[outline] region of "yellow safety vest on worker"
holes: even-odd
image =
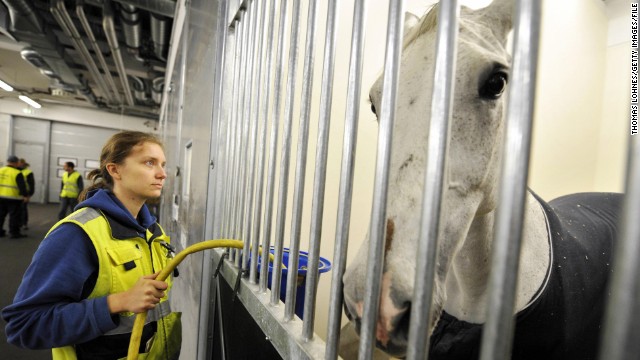
[[[166,246],[170,240],[158,223],[152,231],[147,230],[146,239],[140,237],[124,239],[118,239],[113,237],[109,221],[100,211],[92,208],[83,208],[76,211],[52,227],[49,233],[63,223],[73,223],[81,227],[87,234],[91,240],[97,252],[99,263],[99,270],[95,286],[88,298],[104,297],[110,294],[122,292],[131,288],[142,276],[152,274],[164,268],[171,257]],[[146,323],[157,321],[157,331],[151,340],[147,342],[147,352],[141,353],[137,359],[171,359],[179,352],[181,341],[181,330],[180,313],[171,312],[168,299],[166,295],[155,308],[147,312]],[[124,312],[119,314],[119,326],[102,336],[131,333],[135,318],[135,313]],[[53,349],[53,360],[77,360],[74,345]],[[168,292],[172,285],[171,276],[166,281],[169,286],[166,291]]]
[[[25,184],[27,191],[28,194],[32,192],[31,191],[29,183],[27,181],[28,174],[29,175],[33,173],[29,168],[25,168],[25,169],[20,170],[25,180]]]
[[[0,198],[17,199],[15,200],[22,199],[22,196],[19,189],[16,181],[16,177],[22,173],[17,169],[9,166],[5,166],[0,169]]]
[[[60,194],[60,197],[67,198],[77,198],[79,195],[79,191],[78,180],[80,177],[80,172],[75,171],[70,174],[67,172],[64,173],[62,179],[63,187]]]

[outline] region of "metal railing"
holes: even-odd
[[[368,0],[355,0],[348,79],[344,81],[347,91],[336,229],[326,343],[314,336],[315,299],[319,275],[317,269],[322,228],[338,22],[337,1],[329,1],[325,23],[323,70],[320,86],[320,103],[310,224],[309,258],[303,320],[294,317],[295,287],[303,219],[302,209],[309,138],[310,110],[312,95],[318,0],[309,0],[304,51],[299,50],[302,2],[245,0],[235,7],[224,1],[228,22],[222,47],[226,55],[217,60],[222,67],[220,83],[228,85],[216,87],[220,105],[227,104],[227,110],[216,110],[214,121],[218,123],[218,188],[214,237],[243,239],[246,245],[242,252],[230,251],[230,261],[236,265],[223,267],[222,276],[232,282],[244,270],[249,277],[241,282],[239,297],[261,325],[284,358],[337,358],[342,309],[342,276],[345,270],[354,175],[355,153],[361,97],[365,17]],[[482,344],[482,359],[509,359],[513,329],[512,318],[528,170],[540,22],[541,0],[517,0],[515,6],[513,63],[506,124],[505,146],[497,220],[489,306]],[[442,3],[439,10],[437,53],[428,152],[416,279],[434,278],[435,237],[438,232],[455,68],[459,4],[455,0]],[[370,235],[371,240],[365,301],[360,346],[360,359],[371,359],[380,290],[389,163],[402,40],[403,1],[390,1],[375,183]],[[605,331],[601,359],[626,359],[634,341],[628,334],[638,316],[640,229],[633,217],[640,212],[640,146],[635,136],[630,146],[623,233],[616,260],[616,272],[611,287],[612,298]],[[426,358],[432,283],[419,281],[416,285],[409,336],[409,359]],[[301,97],[292,209],[288,209],[290,169],[295,96],[300,91]],[[291,216],[290,249],[285,307],[278,307],[286,221]],[[268,249],[275,244],[272,290],[267,289],[268,270],[267,261],[258,264],[258,248]],[[298,60],[304,56],[302,90],[296,89]],[[223,260],[220,252],[214,254],[215,262]]]

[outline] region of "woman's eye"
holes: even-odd
[[[481,98],[489,100],[494,100],[499,98],[504,92],[507,86],[508,80],[507,74],[503,72],[495,72],[483,83],[479,90],[479,94]]]

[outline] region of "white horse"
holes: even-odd
[[[453,112],[443,199],[431,327],[430,359],[477,359],[482,326],[486,320],[493,231],[506,106],[505,93],[509,78],[510,56],[505,47],[508,34],[512,26],[513,0],[495,0],[489,7],[473,11],[463,7],[459,22],[458,49]],[[620,194],[578,194],[557,199],[548,204],[529,191],[527,195],[515,309],[516,323],[513,351],[513,359],[589,359],[596,357],[612,245],[621,198]],[[375,333],[378,346],[391,355],[401,357],[406,353],[407,335],[415,275],[426,151],[435,56],[428,56],[428,49],[435,49],[437,10],[433,9],[405,33],[395,126],[393,136],[387,212],[387,232],[379,315]],[[346,311],[357,327],[363,311],[368,240],[364,242],[354,263],[350,264],[343,278]],[[369,91],[373,110],[380,107],[382,78]]]

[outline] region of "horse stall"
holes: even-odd
[[[243,249],[214,249],[191,255],[181,265],[171,295],[172,308],[183,313],[182,359],[275,359],[468,358],[495,359],[562,358],[636,359],[640,346],[635,337],[639,321],[640,227],[635,218],[640,211],[640,139],[637,134],[637,7],[626,0],[574,0],[558,2],[529,0],[444,1],[432,9],[432,1],[177,0],[159,128],[166,146],[168,174],[159,218],[179,250],[207,239],[242,239]],[[577,287],[578,298],[586,286],[601,296],[589,309],[599,330],[587,336],[558,325],[568,318],[547,316],[523,332],[519,319],[537,309],[565,265],[555,246],[588,228],[585,238],[608,245],[602,256],[580,253],[580,268],[595,262],[607,268],[598,283],[587,276],[563,277],[558,289]],[[471,336],[458,339],[441,328],[457,320]],[[580,319],[561,299],[546,302],[562,305],[558,313]],[[616,235],[615,246],[601,238],[600,233]],[[447,357],[444,347],[468,352]],[[552,234],[553,224],[575,226]],[[578,195],[545,202],[570,192]],[[536,345],[539,333],[549,337]]]

